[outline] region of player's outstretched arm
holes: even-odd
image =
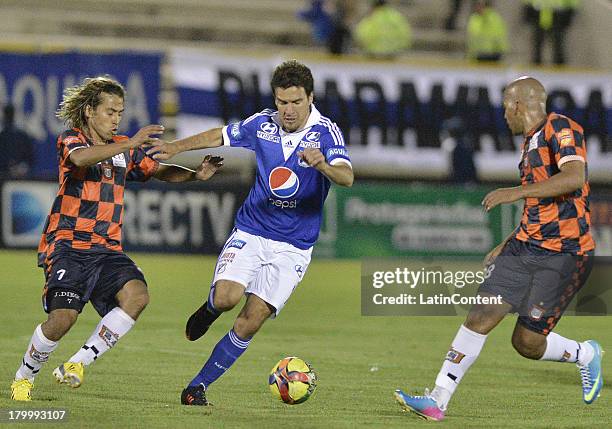
[[[160,141],[153,143],[152,147],[147,150],[147,154],[160,161],[167,160],[181,152],[192,150],[207,148],[213,148],[222,146],[223,142],[222,132],[222,128],[218,127],[195,135],[171,142]]]
[[[354,181],[354,175],[351,166],[345,163],[340,163],[333,166],[326,162],[324,155],[319,149],[307,148],[297,155],[310,166],[315,168],[327,177],[332,182],[341,186],[351,187]]]
[[[169,164],[160,164],[154,176],[157,179],[167,182],[181,182],[197,180],[207,180],[215,174],[223,165],[223,157],[206,155],[202,162],[195,171],[181,166]]]
[[[541,182],[534,183],[527,185],[508,188],[500,188],[493,191],[486,195],[481,204],[483,205],[486,211],[489,211],[498,205],[506,203],[510,203],[525,198],[541,198],[554,197],[569,194],[581,188],[585,182],[585,164],[581,161],[576,160],[567,162],[560,167],[560,172]]]
[[[70,160],[76,167],[86,167],[97,164],[99,162],[110,158],[116,155],[145,144],[154,144],[160,140],[154,136],[163,134],[164,127],[160,125],[149,125],[142,128],[131,138],[125,141],[112,144],[108,144],[94,145],[73,151],[70,155]]]

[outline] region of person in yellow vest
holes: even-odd
[[[574,15],[580,4],[580,0],[524,0],[525,6],[525,11],[524,15],[527,21],[532,25],[534,30],[533,39],[534,48],[532,61],[536,64],[542,64],[542,48],[546,35],[550,36],[552,40],[553,56],[553,63],[561,65],[566,63],[565,48],[565,36],[571,24]]]
[[[508,49],[508,41],[507,28],[503,19],[495,9],[491,5],[490,1],[482,0],[475,2],[474,11],[469,18],[467,28],[467,58],[479,61],[500,61]]]
[[[359,22],[355,30],[355,40],[361,49],[368,55],[380,57],[393,57],[407,49],[411,46],[411,28],[406,18],[398,11],[384,0],[376,0],[373,3],[370,13]]]

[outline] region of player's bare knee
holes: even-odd
[[[139,316],[145,309],[149,302],[149,296],[146,291],[142,293],[138,293],[130,295],[125,299],[121,302],[120,307],[123,311],[129,315],[132,319],[136,320]]]
[[[75,323],[78,317],[78,313],[76,310],[64,309],[60,309],[49,312],[47,321],[42,324],[41,327],[42,331],[46,338],[52,341],[57,341],[65,335]]]
[[[149,302],[149,296],[146,284],[139,280],[131,280],[117,293],[116,298],[117,303],[121,309],[129,315],[132,319],[136,320],[140,313],[145,309]]]
[[[224,312],[232,309],[239,303],[240,299],[233,296],[229,294],[224,295],[216,293],[213,300],[214,306],[216,310]]]
[[[214,307],[219,311],[228,311],[234,308],[240,301],[244,293],[245,288],[238,283],[224,280],[220,280],[215,285],[215,291],[213,299]]]
[[[263,325],[263,321],[256,317],[250,317],[246,315],[239,315],[234,324],[233,328],[237,335],[243,339],[253,337],[261,327]]]
[[[149,294],[145,291],[144,293],[140,293],[135,295],[130,299],[130,303],[132,307],[140,312],[141,312],[146,308],[150,301]]]
[[[521,330],[515,330],[512,336],[512,344],[516,351],[523,357],[536,360],[541,358],[546,348],[546,337],[535,334],[531,335]]]
[[[507,304],[499,305],[483,304],[479,304],[473,306],[470,310],[466,319],[464,326],[469,329],[480,334],[486,335],[500,322],[511,309],[511,305]]]
[[[489,333],[497,323],[493,321],[496,319],[489,313],[485,311],[471,311],[468,315],[465,322],[464,321],[464,326],[472,331],[485,335]]]

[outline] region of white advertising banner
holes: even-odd
[[[549,94],[549,110],[566,114],[584,126],[589,152],[589,174],[592,181],[608,183],[612,178],[612,73],[543,71],[504,67],[439,67],[415,65],[405,62],[388,63],[351,60],[301,60],[311,68],[315,81],[315,102],[322,113],[338,123],[346,136],[355,168],[365,173],[388,176],[445,178],[450,170],[450,152],[454,145],[447,126],[449,118],[460,117],[475,146],[475,160],[480,176],[485,179],[517,179],[521,137],[511,137],[503,117],[502,94],[504,86],[515,78],[528,74],[542,81]],[[172,74],[179,94],[178,137],[190,135],[227,122],[247,117],[254,112],[273,105],[269,81],[274,67],[285,59],[271,54],[257,57],[217,51],[186,49],[174,49],[170,56]]]

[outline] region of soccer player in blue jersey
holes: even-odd
[[[332,182],[342,186],[351,186],[354,178],[351,164],[341,131],[335,123],[320,114],[313,104],[313,77],[308,67],[292,59],[280,65],[274,70],[271,85],[277,110],[267,109],[244,120],[173,142],[159,144],[149,151],[157,160],[165,160],[183,151],[224,145],[249,149],[256,153],[257,171],[254,185],[237,214],[234,229],[224,246],[218,259],[208,299],[187,321],[186,336],[191,342],[201,337],[221,313],[232,309],[246,293],[247,299],[232,328],[217,344],[202,369],[182,392],[181,401],[183,405],[209,405],[205,393],[209,386],[228,370],[245,351],[253,337],[267,319],[277,316],[305,274],[311,258],[312,248],[319,235],[323,205]]]

